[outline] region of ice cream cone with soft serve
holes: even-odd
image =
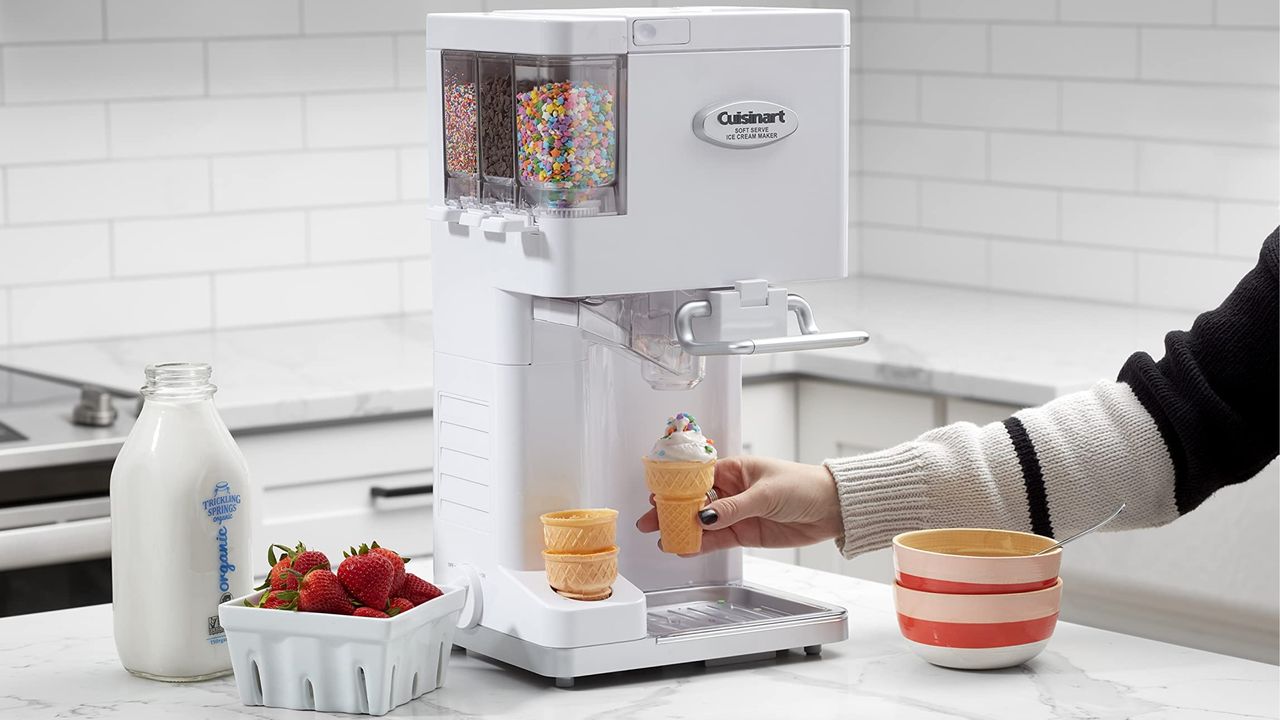
[[[668,419],[664,434],[655,444],[649,455],[643,458],[647,486],[654,495],[663,552],[688,555],[701,549],[702,527],[696,515],[706,502],[706,494],[713,486],[717,452],[712,441],[706,438],[694,417],[685,412]]]

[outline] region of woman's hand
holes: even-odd
[[[705,530],[700,554],[737,546],[774,548],[804,546],[843,535],[842,515],[834,480],[825,466],[804,464],[768,458],[746,456],[721,459],[716,462],[714,488],[719,498],[699,513]],[[656,509],[651,509],[637,521],[636,526],[641,532],[651,533],[659,530]]]

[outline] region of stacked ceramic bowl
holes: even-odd
[[[566,510],[544,514],[540,517],[543,527],[545,548],[543,555],[549,585],[560,595],[574,600],[591,601],[602,600],[611,596],[611,587],[617,576],[617,548],[615,544],[617,511],[611,508]]]
[[[1058,576],[1062,550],[1034,555],[1054,544],[1052,539],[1028,533],[982,529],[939,529],[904,533],[894,538],[895,602],[901,632],[918,655],[934,665],[965,669],[990,669],[1019,665],[1038,655],[1047,645],[1055,627],[1060,606],[1062,582]]]

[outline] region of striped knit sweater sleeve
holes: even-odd
[[[1128,507],[1108,530],[1164,525],[1197,507],[1219,488],[1252,478],[1280,452],[1280,351],[1277,281],[1279,227],[1263,244],[1259,261],[1218,308],[1199,315],[1189,331],[1171,331],[1165,338],[1165,357],[1157,362],[1146,353],[1136,353],[1125,363],[1116,382],[1104,382],[985,426],[957,422],[882,452],[825,461],[836,481],[845,532],[836,542],[846,557],[887,546],[896,533],[930,527],[989,527],[1026,531],[1061,538],[1090,526],[1124,502]]]

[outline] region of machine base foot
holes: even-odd
[[[575,684],[575,678],[571,677],[558,677],[554,679],[556,688],[572,688]]]
[[[822,645],[810,645],[803,648],[806,655],[811,656],[816,656],[821,654],[822,650]]]

